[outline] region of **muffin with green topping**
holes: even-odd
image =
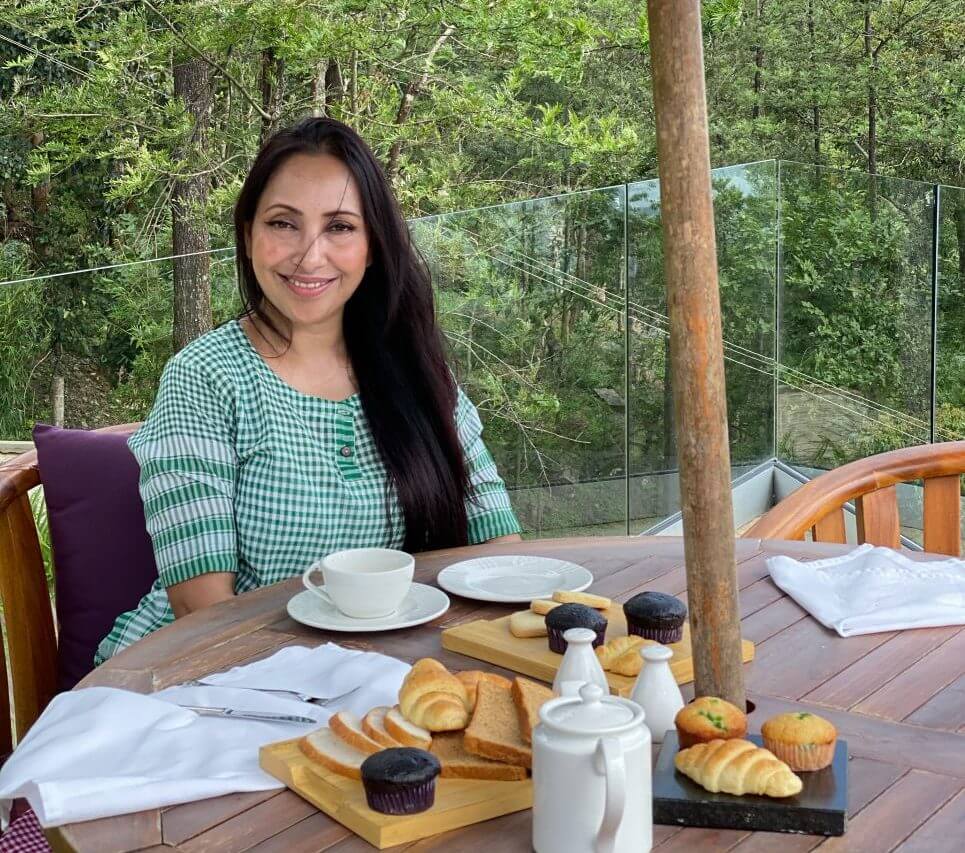
[[[765,748],[796,771],[812,771],[822,769],[830,765],[833,759],[837,733],[833,724],[818,715],[803,711],[780,714],[766,721],[761,730]]]
[[[747,719],[745,714],[732,704],[718,697],[704,696],[696,699],[678,712],[675,718],[675,723],[680,748],[684,749],[699,743],[704,743],[717,739],[739,739],[745,737],[747,730]]]

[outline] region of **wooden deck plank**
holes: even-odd
[[[245,811],[282,793],[280,789],[258,792],[243,792],[177,805],[164,809],[161,815],[162,837],[166,843],[177,845]]]
[[[965,725],[965,675],[963,675],[934,695],[931,699],[905,718],[905,722],[934,729],[943,729],[951,731],[960,731]]]
[[[802,619],[757,645],[755,660],[748,674],[747,684],[749,690],[789,698],[799,698],[852,664],[892,637],[893,632],[850,637],[844,642],[833,632],[825,628],[810,616]]]
[[[80,845],[79,849],[94,851],[101,853],[125,853],[132,850],[137,850],[162,843],[161,821],[159,808],[123,815],[121,819],[111,817],[77,823],[71,825],[72,841]]]
[[[839,851],[889,851],[909,837],[924,822],[962,789],[961,780],[917,770],[911,770],[864,809],[851,821],[847,833],[843,836],[829,839],[816,848],[824,853]]]
[[[806,701],[813,701],[839,708],[851,708],[881,687],[883,682],[889,681],[914,665],[927,654],[954,636],[961,628],[950,627],[901,631],[853,664],[818,686],[803,697]],[[902,717],[890,717],[897,720]]]
[[[273,836],[288,827],[315,813],[316,809],[312,804],[290,791],[285,790],[269,800],[258,804],[179,845],[179,849],[188,853],[234,853]]]
[[[854,711],[892,719],[903,719],[916,711],[947,686],[965,674],[965,630],[959,630],[950,640],[921,658],[917,663],[869,695],[854,707]]]
[[[713,851],[728,851],[748,833],[740,830],[720,829],[702,829],[687,827],[657,847],[663,853],[709,853]]]
[[[347,837],[352,832],[322,812],[316,812],[275,835],[246,848],[247,853],[316,853],[330,848],[336,843]]]
[[[960,853],[965,845],[965,790],[949,801],[933,815],[896,849],[893,853]]]
[[[742,636],[754,642],[759,648],[767,640],[785,630],[807,616],[806,612],[791,599],[787,597],[783,597],[753,613],[742,621]],[[755,657],[759,654],[756,650]]]

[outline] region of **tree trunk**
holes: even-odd
[[[760,102],[762,82],[762,73],[764,57],[763,38],[763,21],[765,0],[757,0],[756,18],[757,22],[757,44],[755,48],[755,69],[753,82],[754,102],[752,109],[752,118],[757,119],[760,114]]]
[[[744,709],[745,704],[737,584],[722,335],[701,32],[700,0],[648,0],[656,131],[660,179],[661,216],[670,334],[673,394],[676,425],[689,614],[693,650],[696,696],[717,695]]]
[[[344,82],[342,77],[340,65],[337,59],[330,59],[327,66],[325,76],[325,86],[328,115],[333,115],[333,110],[340,109],[344,94]]]
[[[267,48],[261,52],[260,84],[261,88],[262,108],[268,117],[262,116],[260,142],[262,146],[278,127],[281,112],[284,70],[285,66],[284,60],[276,56],[273,48]]]
[[[319,62],[316,66],[316,73],[312,80],[311,91],[311,96],[313,107],[312,114],[316,117],[327,116],[327,102],[326,77],[329,64],[330,61],[326,59]]]
[[[869,177],[869,189],[868,198],[870,215],[873,222],[876,218],[877,200],[877,137],[876,133],[877,117],[877,106],[876,83],[878,60],[877,53],[872,49],[873,31],[872,13],[870,3],[866,2],[864,9],[864,39],[865,55],[869,64],[868,68],[867,107],[868,119],[867,162]]]
[[[174,308],[173,335],[175,352],[212,328],[210,290],[210,262],[208,232],[203,216],[208,197],[209,183],[207,174],[198,174],[175,181],[171,203],[173,246],[173,276]],[[209,161],[206,146],[213,96],[210,68],[202,59],[194,57],[175,65],[173,69],[175,97],[182,98],[194,124],[193,132],[177,146],[176,160],[186,172],[201,171]]]
[[[817,100],[817,90],[815,86],[812,90],[812,103],[811,107],[812,117],[812,131],[814,155],[816,160],[820,160],[821,150],[820,127],[820,110]],[[815,73],[815,31],[814,0],[808,0],[807,23],[810,47],[810,61],[812,84]]]
[[[958,252],[958,266],[959,272],[963,285],[965,285],[965,201],[960,201],[955,209],[954,215]]]
[[[396,117],[397,136],[389,152],[387,171],[388,177],[394,182],[398,177],[401,151],[403,143],[401,129],[410,117],[416,96],[427,83],[433,66],[435,56],[456,29],[450,24],[440,35],[428,53],[423,64],[423,73],[420,79],[410,81],[403,90],[403,94]]]

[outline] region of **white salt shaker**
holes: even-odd
[[[647,644],[639,650],[644,660],[644,664],[634,686],[630,698],[644,709],[646,725],[650,730],[654,743],[662,743],[665,732],[674,728],[674,720],[677,713],[684,705],[681,692],[669,664],[674,652],[669,648],[660,644],[652,645]]]
[[[590,683],[599,685],[603,690],[605,695],[609,694],[610,688],[601,665],[592,647],[592,643],[596,637],[596,632],[587,628],[570,628],[564,632],[563,636],[567,644],[566,650],[553,683],[553,693],[557,696],[577,696],[583,684]]]

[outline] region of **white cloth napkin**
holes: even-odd
[[[26,797],[44,827],[122,814],[236,792],[266,790],[283,785],[258,767],[259,746],[300,736],[325,723],[332,714],[344,708],[362,714],[374,706],[394,704],[409,664],[381,655],[350,650],[329,644],[316,648],[288,647],[267,659],[223,674],[234,685],[247,683],[250,670],[252,683],[334,697],[359,686],[357,691],[325,708],[290,697],[231,686],[171,687],[149,696],[103,686],[77,690],[57,695],[0,770],[0,827],[7,828],[12,798]],[[174,703],[291,714],[315,719],[313,724],[275,723],[201,716]],[[309,683],[313,690],[300,690]]]
[[[822,624],[838,632],[842,637],[895,630],[965,624],[965,562],[955,559],[918,563],[891,549],[865,544],[844,556],[809,562],[799,562],[785,556],[769,557],[767,564],[771,577],[777,585]]]

